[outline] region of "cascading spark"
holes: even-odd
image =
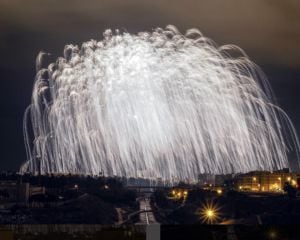
[[[83,43],[81,47],[66,44],[63,57],[58,58],[56,62],[38,70],[32,94],[32,102],[25,113],[24,122],[24,133],[28,156],[28,161],[20,167],[22,172],[28,171],[41,174],[52,173],[97,174],[101,172],[107,176],[137,177],[155,179],[161,178],[166,181],[196,180],[199,173],[210,173],[214,174],[246,172],[253,170],[273,170],[289,166],[287,154],[289,149],[299,149],[298,139],[293,126],[286,114],[274,104],[271,90],[265,77],[259,68],[236,46],[228,45],[219,47],[211,40],[205,37],[196,29],[190,29],[184,36],[173,26],[169,26],[164,29],[159,28],[151,32],[141,32],[135,35],[125,32],[106,30],[102,41],[93,40]],[[38,57],[40,61],[42,54]]]

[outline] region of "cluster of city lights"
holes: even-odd
[[[283,191],[283,184],[284,182],[289,184],[294,187],[297,187],[297,181],[290,176],[289,176],[285,178],[281,177],[276,177],[278,178],[274,179],[267,184],[263,184],[254,176],[248,184],[245,184],[239,185],[238,189],[241,191],[245,191],[249,190],[254,191],[267,191],[265,190],[274,191]],[[283,181],[284,178],[287,181]]]
[[[188,191],[187,190],[183,190],[179,189],[180,190],[172,190],[172,197],[175,199],[179,199],[183,198],[186,199],[188,195]]]

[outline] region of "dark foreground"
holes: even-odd
[[[129,225],[120,227],[116,227],[100,225],[0,225],[0,240],[38,240],[42,239],[49,240],[67,240],[71,239],[76,240],[83,240],[87,239],[94,240],[131,240],[144,240],[148,239],[163,240],[171,239],[176,240],[180,240],[184,239],[193,240],[203,239],[208,240],[248,240],[252,239],[263,240],[270,240],[274,239],[287,240],[296,240],[300,239],[299,232],[299,226],[295,225],[286,226],[280,225],[247,226],[245,225],[162,225],[157,227],[153,227],[150,225]]]
[[[13,175],[0,175],[0,224],[92,224],[116,226],[123,226],[127,224],[136,224],[140,225],[158,223],[168,225],[188,224],[205,225],[247,225],[251,226],[262,225],[300,225],[300,199],[299,194],[291,195],[283,192],[279,193],[239,192],[231,188],[227,189],[223,188],[219,193],[217,188],[204,189],[200,187],[182,184],[175,187],[162,187],[158,188],[134,187],[125,184],[123,180],[119,178],[68,176],[37,176],[27,175],[23,176]],[[21,194],[24,185],[28,194]]]

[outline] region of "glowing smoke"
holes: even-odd
[[[223,46],[219,48],[196,29],[188,30],[185,36],[180,34],[175,27],[169,26],[165,29],[157,29],[152,33],[142,32],[137,35],[113,33],[108,29],[104,34],[104,40],[98,42],[93,40],[83,43],[81,48],[73,45],[66,45],[63,58],[58,58],[56,62],[38,71],[32,94],[32,103],[25,114],[24,127],[26,144],[28,152],[28,160],[20,170],[45,173],[66,173],[97,174],[102,171],[105,175],[151,178],[161,178],[165,180],[179,180],[196,179],[199,173],[217,173],[246,172],[252,170],[271,170],[289,166],[287,154],[289,146],[284,133],[289,133],[292,147],[298,151],[299,144],[293,127],[285,113],[271,103],[271,96],[267,81],[259,70],[240,49],[234,46]],[[32,149],[29,134],[29,115],[30,116],[34,138]],[[231,52],[240,54],[239,58],[230,57]]]

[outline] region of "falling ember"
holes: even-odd
[[[64,55],[45,69],[38,70],[32,94],[32,102],[25,113],[24,122],[24,132],[29,161],[21,166],[21,171],[27,171],[44,173],[67,173],[96,174],[100,172],[107,176],[138,177],[173,181],[182,180],[196,180],[199,173],[218,173],[247,172],[251,170],[271,170],[289,166],[287,153],[290,148],[298,152],[299,144],[294,128],[286,114],[272,102],[271,91],[266,80],[260,71],[237,46],[228,46],[217,47],[211,40],[206,38],[196,29],[189,30],[182,36],[174,26],[169,26],[164,29],[157,29],[152,32],[142,32],[136,35],[109,31],[104,31],[104,39],[98,42],[94,40],[83,43],[81,47],[70,45],[65,46]],[[229,56],[231,52],[241,54],[239,58]],[[287,141],[286,136],[290,136],[291,142]],[[31,140],[31,129],[34,135]]]

